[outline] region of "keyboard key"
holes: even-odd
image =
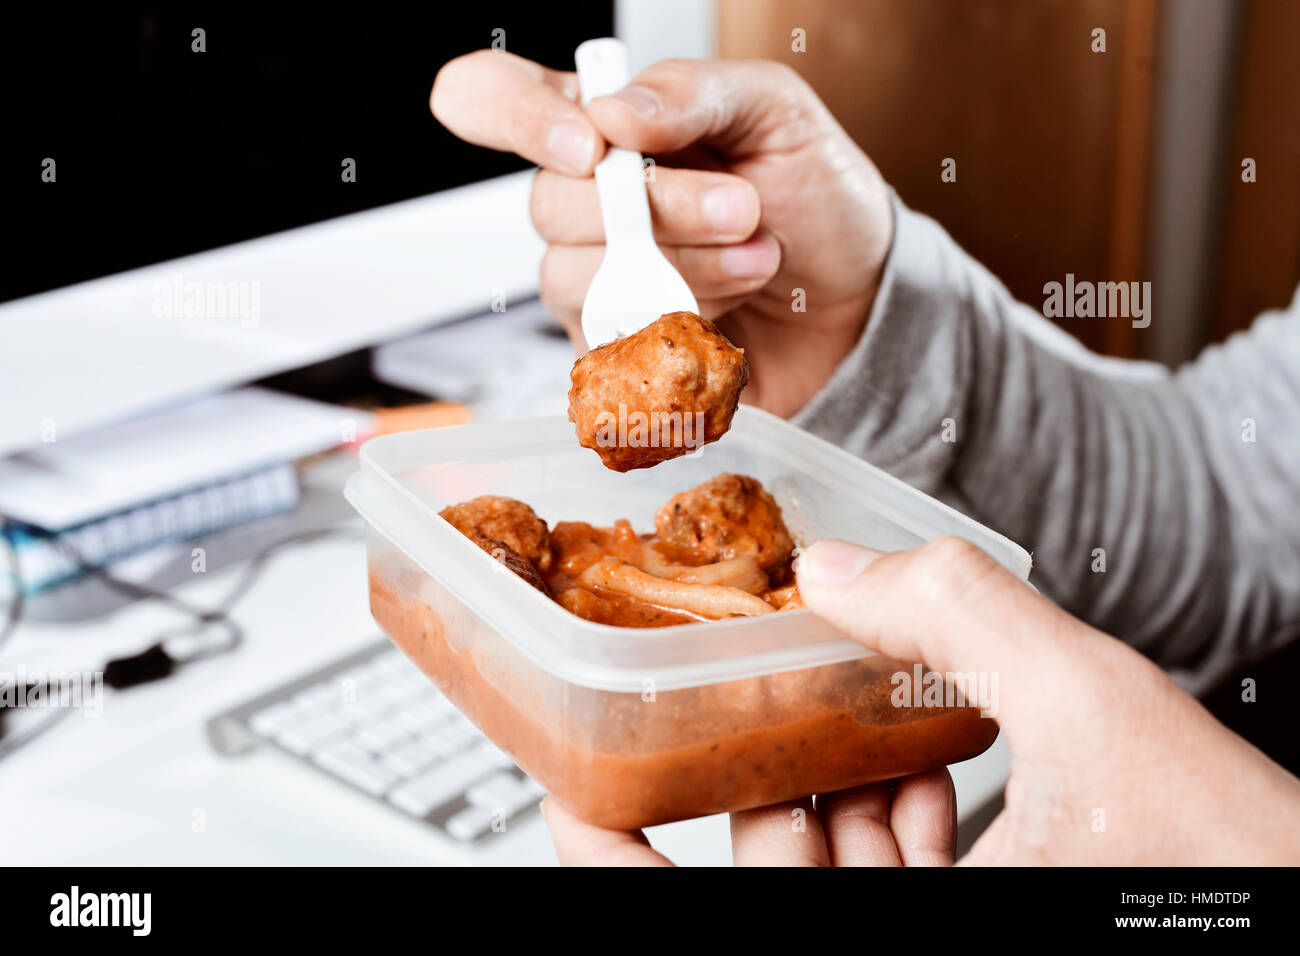
[[[282,728],[275,736],[276,741],[294,753],[304,754],[333,737],[340,734],[350,726],[350,722],[340,713],[327,711]]]
[[[508,820],[534,806],[544,790],[533,781],[519,775],[510,756],[488,741],[424,673],[396,649],[387,646],[369,658],[334,671],[298,691],[264,707],[247,718],[247,726],[258,735],[272,739],[337,780],[344,781],[408,814],[427,819],[439,808],[458,808],[440,827],[454,839],[471,842],[486,836],[496,820]]]
[[[311,758],[323,768],[336,774],[373,795],[378,796],[398,779],[397,775],[374,760],[371,755],[351,742],[345,741],[314,753]]]
[[[463,745],[459,738],[444,732],[447,728],[444,723],[440,722],[434,726],[423,728],[417,737],[433,750],[436,755],[446,757],[464,749]]]
[[[418,727],[422,728],[436,722],[445,716],[445,712],[440,710],[433,706],[428,701],[420,700],[407,706],[404,711],[414,720],[418,721]]]
[[[466,794],[467,800],[473,804],[502,811],[508,817],[538,802],[540,797],[525,781],[509,773],[503,772],[473,786]]]
[[[282,701],[259,711],[251,716],[249,723],[250,728],[258,735],[272,737],[282,728],[299,719],[298,711],[295,705],[287,701]]]
[[[466,719],[463,723],[452,723],[450,730],[452,736],[466,744],[484,739],[478,728]]]
[[[436,685],[426,678],[422,677],[419,689],[414,695],[415,700],[420,704],[433,703],[446,700],[438,689]]]
[[[423,816],[436,807],[461,794],[463,790],[490,771],[490,767],[473,754],[462,754],[433,767],[414,779],[388,793],[388,799],[402,809],[417,816]]]
[[[393,708],[391,703],[377,701],[359,696],[353,700],[344,704],[344,711],[349,715],[359,724],[374,722],[391,712]]]
[[[367,688],[372,689],[387,683],[391,674],[387,668],[373,663],[369,663],[349,673],[359,688]]]
[[[363,662],[352,666],[338,672],[336,676],[339,681],[346,680],[360,681],[368,671],[369,666],[368,662]]]
[[[388,677],[414,666],[397,649],[393,649],[387,653],[377,656],[374,660],[372,665],[377,673]]]
[[[395,710],[392,716],[392,721],[403,726],[412,733],[421,732],[427,725],[427,720],[411,706],[403,706]]]
[[[442,756],[439,750],[423,740],[416,738],[380,756],[382,764],[393,772],[403,777],[413,777]]]
[[[415,710],[424,718],[423,729],[428,729],[440,727],[449,722],[450,718],[457,713],[448,703],[446,707],[432,705],[427,702],[415,706]]]
[[[450,714],[458,712],[454,704],[444,695],[434,688],[434,693],[426,698],[424,705],[440,714]]]
[[[514,766],[514,760],[506,753],[489,740],[485,740],[475,750],[479,757],[493,766],[503,769],[508,769]]]
[[[412,736],[411,730],[402,722],[390,717],[363,725],[354,735],[356,742],[368,749],[378,753],[393,749],[396,744]]]
[[[473,723],[459,711],[453,711],[443,717],[444,727],[450,730],[462,731],[473,728]]]
[[[471,841],[488,832],[497,818],[496,810],[472,805],[459,811],[446,821],[445,828],[452,837],[464,841]]]
[[[392,674],[389,679],[391,684],[397,687],[410,696],[414,696],[422,692],[429,684],[429,679],[417,668],[410,666],[409,668]]]
[[[332,680],[319,683],[307,688],[294,695],[292,699],[303,713],[313,713],[325,710],[336,706],[342,702],[342,694],[340,689]]]
[[[358,693],[353,702],[349,705],[359,713],[363,713],[377,718],[384,715],[391,715],[401,704],[386,695],[378,694],[373,690]]]
[[[494,774],[480,781],[466,791],[466,799],[471,803],[479,806],[491,808],[502,808],[508,816],[515,808],[530,804],[535,799],[525,788],[522,781],[512,774],[504,771]]]
[[[406,703],[407,695],[399,688],[390,683],[385,682],[369,689],[365,695],[367,702],[375,706],[396,705]]]

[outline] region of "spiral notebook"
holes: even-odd
[[[300,500],[300,487],[294,464],[282,463],[200,487],[54,533],[22,523],[10,523],[5,532],[13,546],[7,574],[0,581],[0,593],[12,593],[16,578],[23,595],[32,595],[81,576],[84,564],[93,567],[106,565],[162,544],[192,539],[293,509]]]

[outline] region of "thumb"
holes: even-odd
[[[806,82],[791,68],[775,62],[670,60],[651,65],[620,92],[591,100],[587,108],[589,117],[611,144],[648,153],[670,153],[700,142],[734,155],[777,149],[791,149],[825,135],[827,125],[838,130],[837,124]]]
[[[873,650],[904,661],[919,662],[943,674],[979,675],[983,686],[999,688],[995,705],[1000,723],[1010,738],[1048,720],[1061,709],[1062,682],[1075,683],[1096,642],[1106,638],[1074,619],[1035,592],[974,545],[959,538],[947,536],[914,549],[885,554],[842,541],[820,540],[804,551],[797,562],[798,591],[809,608]]]

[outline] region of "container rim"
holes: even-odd
[[[801,623],[805,638],[749,653],[736,653],[706,661],[630,667],[603,651],[602,645],[634,645],[670,657],[673,646],[764,628],[770,615],[654,628],[629,628],[597,623],[578,617],[510,572],[458,531],[397,477],[417,469],[500,456],[505,447],[513,458],[535,451],[567,449],[574,440],[571,423],[560,415],[475,425],[452,426],[373,437],[360,446],[359,469],[348,481],[343,494],[370,526],[495,630],[532,663],[561,679],[599,690],[641,693],[648,680],[656,689],[670,690],[823,665],[872,656],[875,652],[836,631],[805,608],[779,613]],[[755,407],[741,406],[732,427],[759,432],[792,429],[849,468],[862,469],[941,510],[976,536],[995,539],[1023,561],[1009,570],[1026,580],[1031,558],[1020,546],[850,453]],[[434,569],[416,553],[416,535],[451,560],[451,568]],[[929,529],[882,502],[874,505],[885,517],[923,537]],[[503,587],[515,589],[510,602],[493,600],[481,586],[489,573],[504,576]],[[471,432],[478,441],[443,459],[429,460],[438,445],[455,444]],[[770,450],[791,465],[807,464],[783,454],[778,441]],[[562,635],[561,639],[525,639],[543,630]]]

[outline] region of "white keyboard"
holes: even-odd
[[[231,754],[263,741],[397,810],[438,828],[455,841],[470,844],[505,831],[514,820],[534,810],[544,792],[440,693],[435,686],[386,639],[217,716],[208,723],[209,737],[218,749]]]

